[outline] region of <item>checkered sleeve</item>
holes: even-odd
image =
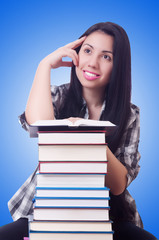
[[[128,170],[127,179],[127,187],[136,177],[140,169],[139,163],[140,157],[140,155],[138,151],[139,140],[140,132],[140,127],[139,112],[139,108],[136,106],[132,104],[131,107],[131,115],[127,126],[124,134],[121,141],[122,144],[120,146],[117,150],[115,154],[115,155],[120,161],[127,169]]]
[[[33,211],[33,199],[35,194],[36,180],[36,173],[38,169],[38,167],[34,172],[25,182],[20,188],[9,201],[8,203],[8,207],[14,221],[22,217],[28,218],[32,215]]]

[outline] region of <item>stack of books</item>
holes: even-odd
[[[109,190],[105,185],[105,176],[107,173],[107,160],[105,136],[109,131],[111,132],[114,126],[113,124],[106,122],[88,120],[84,120],[89,126],[84,125],[68,126],[68,121],[64,124],[63,120],[56,120],[52,121],[41,121],[31,126],[30,131],[31,137],[38,136],[39,156],[39,171],[37,174],[37,183],[33,215],[33,220],[29,225],[29,240],[52,240],[75,240],[113,240],[112,223],[109,218]]]

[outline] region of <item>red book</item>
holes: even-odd
[[[39,144],[39,161],[105,161],[107,160],[106,147],[106,143],[102,143],[104,144]]]
[[[39,173],[83,173],[88,174],[86,173],[105,174],[107,171],[107,161],[68,161],[48,161],[50,162],[44,161],[46,162],[39,162]]]

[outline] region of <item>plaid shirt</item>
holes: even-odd
[[[140,168],[139,164],[140,155],[138,151],[139,135],[140,128],[139,115],[139,110],[137,106],[131,104],[131,115],[120,143],[120,147],[116,150],[115,155],[122,164],[126,167],[128,171],[127,178],[127,186],[135,179],[138,173]],[[33,216],[33,204],[32,200],[35,194],[36,180],[36,172],[38,171],[38,167],[34,172],[26,181],[9,201],[8,206],[13,219],[16,220],[22,217],[26,217],[31,220]],[[126,189],[122,194],[118,196],[114,196],[111,194],[110,206],[111,206],[110,218],[114,221],[121,218],[125,220],[134,222],[138,227],[143,227],[142,221],[136,207],[135,201]],[[65,84],[58,87],[56,86],[51,86],[52,101],[54,109],[55,117],[56,117],[60,106],[63,100],[63,98],[66,94],[68,90],[69,84]],[[19,116],[20,123],[25,130],[28,130],[28,125],[25,118],[25,112]],[[84,118],[89,119],[88,109],[84,100],[82,110],[85,109],[85,114]],[[105,107],[105,103],[102,104],[101,116]]]

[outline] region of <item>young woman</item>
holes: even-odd
[[[79,39],[60,48],[43,59],[39,64],[28,100],[25,112],[20,117],[20,121],[23,127],[28,131],[28,125],[40,119],[57,119],[68,118],[72,121],[76,121],[77,118],[86,118],[100,120],[108,120],[119,126],[116,132],[107,139],[108,145],[107,149],[108,167],[108,172],[105,183],[110,189],[111,198],[110,203],[111,208],[110,217],[113,221],[114,239],[131,240],[143,239],[146,240],[156,239],[154,236],[143,229],[142,221],[136,208],[135,202],[127,190],[127,186],[135,179],[139,171],[139,164],[140,155],[138,151],[139,135],[139,108],[131,103],[131,61],[129,40],[125,31],[119,25],[108,22],[96,24],[89,28]],[[13,197],[9,202],[9,208],[15,222],[1,228],[0,233],[1,238],[10,239],[9,233],[13,236],[28,236],[28,218],[32,217],[33,210],[32,201],[35,193],[36,179],[35,171]],[[64,84],[60,86],[52,86],[50,89],[50,74],[51,70],[59,67],[71,67],[71,80],[69,84]],[[63,57],[70,57],[72,61],[63,61]]]

